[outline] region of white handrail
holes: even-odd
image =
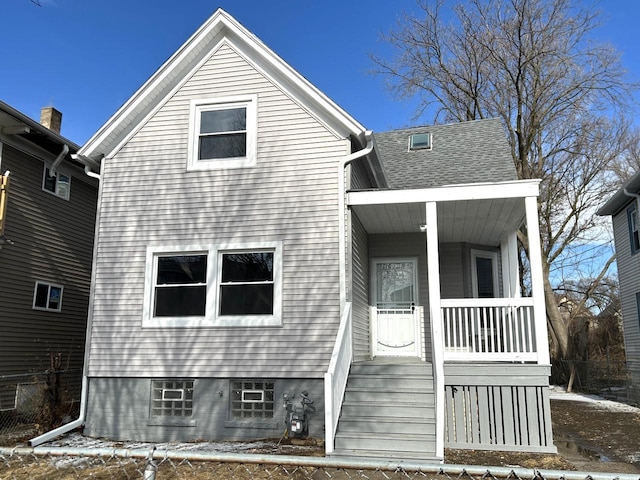
[[[328,369],[324,376],[325,394],[325,448],[326,454],[332,453],[334,449],[334,439],[346,387],[349,371],[353,356],[352,337],[352,315],[351,302],[346,302],[341,318],[340,325]]]

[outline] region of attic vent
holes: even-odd
[[[431,149],[431,133],[416,133],[409,136],[409,150]]]

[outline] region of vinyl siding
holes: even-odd
[[[635,401],[640,401],[640,323],[636,300],[636,293],[640,293],[640,253],[631,254],[630,238],[627,214],[628,205],[613,217],[614,237],[617,259],[617,264],[620,287],[620,296],[623,321],[623,328],[625,348],[632,386],[632,395]]]
[[[371,345],[369,287],[370,276],[367,233],[355,214],[352,212],[352,257],[351,261],[352,279],[351,299],[352,303],[352,312],[354,361],[365,361],[371,359]]]
[[[0,338],[0,375],[42,371],[50,367],[49,354],[63,353],[63,367],[77,370],[78,376],[82,367],[89,293],[97,188],[88,184],[80,178],[72,176],[69,201],[65,200],[42,190],[43,162],[4,143],[2,147],[2,169],[11,171],[5,235],[15,243],[0,248],[0,324],[3,332]],[[61,312],[40,311],[32,309],[35,283],[39,281],[64,286]]]
[[[335,136],[225,44],[139,129],[114,157],[104,161],[95,294],[89,370],[90,376],[128,376],[133,377],[183,375],[202,376],[321,377],[327,368],[339,323],[338,190],[337,165],[348,151],[349,141]],[[255,327],[142,329],[146,246],[243,243],[258,242],[282,242],[283,259],[282,327]],[[256,167],[186,172],[190,100],[246,94],[258,94],[257,163]]]

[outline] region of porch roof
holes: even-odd
[[[486,245],[499,245],[506,235],[519,227],[523,223],[525,216],[525,205],[524,198],[539,195],[539,180],[515,181],[454,185],[423,189],[359,191],[352,191],[347,194],[347,203],[356,214],[368,233],[403,233],[420,232],[426,220],[426,202],[437,202],[439,242],[465,242]]]

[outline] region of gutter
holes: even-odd
[[[101,166],[100,162],[104,156],[101,155],[94,157],[78,154],[72,154],[71,157],[75,160],[84,165],[84,170],[86,175],[93,178],[100,180],[100,174]]]

